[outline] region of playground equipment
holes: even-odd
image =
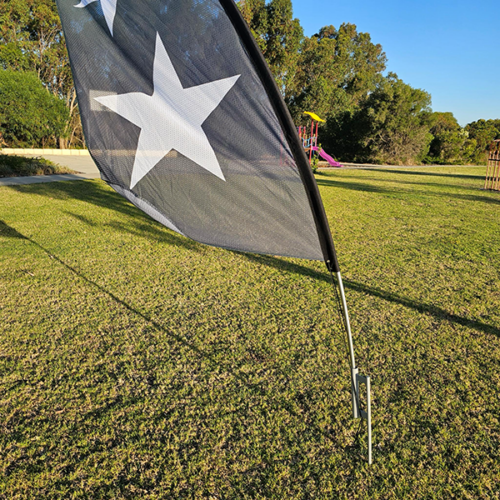
[[[500,140],[495,140],[490,147],[490,152],[487,166],[484,190],[491,190],[500,191]]]
[[[337,167],[342,167],[342,165],[331,156],[326,153],[323,149],[319,149],[318,144],[318,132],[319,122],[326,122],[322,119],[319,116],[312,112],[303,112],[311,117],[311,123],[310,134],[308,135],[307,126],[302,126],[298,127],[299,136],[306,152],[309,152],[309,161],[312,161],[313,152],[317,153],[322,158],[328,162],[330,166]]]

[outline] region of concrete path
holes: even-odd
[[[22,185],[40,183],[80,180],[87,179],[93,179],[100,178],[100,174],[94,162],[90,156],[56,155],[43,155],[44,158],[58,164],[69,168],[78,173],[74,174],[64,174],[18,177],[0,178],[0,186]],[[39,157],[39,155],[24,154],[27,157]]]

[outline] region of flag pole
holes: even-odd
[[[356,377],[358,370],[355,359],[355,355],[352,334],[345,292],[340,271],[336,273],[340,293],[342,308],[347,336],[351,370],[352,388],[353,419],[359,418],[359,396],[356,390]]]
[[[371,381],[369,376],[360,375],[355,359],[355,353],[345,291],[340,271],[334,273],[336,274],[338,286],[340,292],[341,306],[347,337],[350,362],[351,372],[351,394],[353,418],[356,419],[361,418],[367,422],[367,428],[368,434],[367,438],[368,456],[368,463],[372,465],[372,436],[371,413]],[[366,410],[362,410],[360,396],[360,387],[363,383],[366,388]],[[331,274],[333,287],[335,288],[332,270],[329,268]]]
[[[256,71],[267,93],[274,111],[285,134],[285,138],[295,160],[304,185],[313,216],[325,262],[331,275],[336,274],[338,282],[342,304],[342,310],[348,339],[351,370],[351,388],[354,418],[363,418],[368,424],[368,463],[372,463],[371,435],[370,378],[359,375],[355,361],[354,348],[345,294],[334,244],[325,210],[322,202],[317,183],[293,120],[264,57],[249,28],[234,0],[218,0],[238,33],[243,44],[252,60]],[[367,411],[361,409],[359,394],[359,388],[360,384],[365,384],[367,392]]]

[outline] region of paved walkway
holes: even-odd
[[[74,174],[64,174],[33,176],[0,178],[0,186],[21,185],[52,182],[80,180],[85,179],[93,179],[100,178],[100,174],[94,162],[90,156],[54,155],[43,155],[44,158],[60,165],[67,167],[78,173]],[[25,157],[35,157],[40,156],[26,154]]]

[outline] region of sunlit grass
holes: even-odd
[[[484,167],[389,170],[338,170],[317,175],[337,247],[348,296],[360,371],[373,377],[374,466],[366,465],[365,428],[351,418],[347,352],[329,276],[323,263],[243,254],[204,246],[177,235],[149,219],[97,180],[0,188],[0,497],[10,498],[460,498],[497,498],[500,481],[499,436],[500,286],[499,282],[500,200],[499,194],[481,191]]]

